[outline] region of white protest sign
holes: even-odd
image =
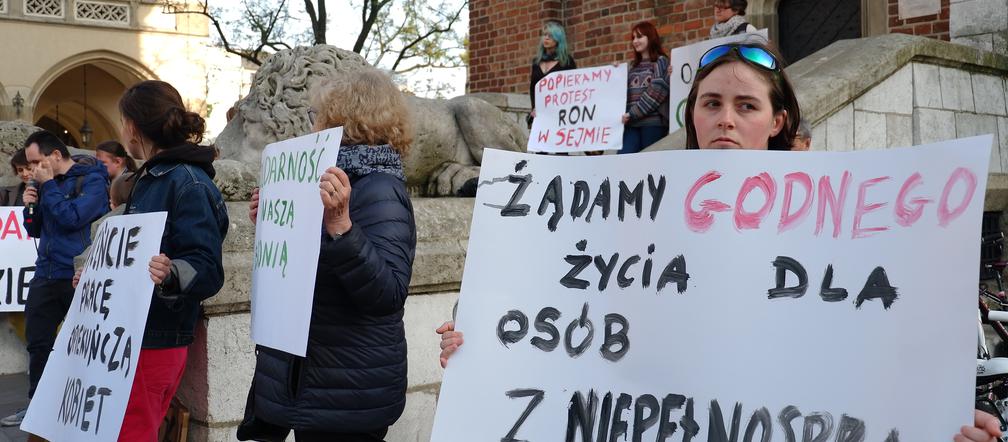
[[[258,344],[303,357],[306,352],[320,245],[323,207],[319,194],[319,180],[327,168],[335,166],[342,136],[342,128],[335,128],[271,144],[263,151],[260,179],[259,211],[256,227],[253,261],[251,307],[252,325],[252,338]]]
[[[111,217],[105,220],[98,230],[73,299],[24,420],[20,429],[52,441],[108,441],[117,439],[132,387],[153,290],[148,264],[151,258],[159,254],[166,216],[166,211]]]
[[[36,256],[35,242],[28,234],[23,225],[22,207],[0,207],[0,312],[23,311],[28,296],[28,286],[34,275]]]
[[[765,42],[768,34],[767,29],[763,29],[751,34],[742,34],[702,41],[670,50],[669,54],[670,62],[669,97],[668,101],[670,108],[670,133],[675,131],[684,126],[684,115],[686,102],[696,73],[699,69],[700,58],[710,49],[720,45],[744,41],[758,34]]]
[[[439,398],[432,441],[594,441],[599,440],[792,441],[808,427],[816,441],[947,441],[973,419],[976,332],[976,287],[981,219],[992,137],[984,136],[913,148],[849,153],[740,151],[675,151],[599,157],[550,157],[486,150],[470,235],[456,325],[466,341],[449,360]]]
[[[539,81],[536,86],[535,117],[526,149],[531,152],[578,152],[604,150],[619,150],[622,146],[623,124],[621,119],[626,107],[627,67],[626,63],[615,66],[605,66],[553,72]]]

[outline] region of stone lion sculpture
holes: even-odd
[[[239,161],[257,170],[262,150],[270,143],[306,134],[311,131],[308,115],[308,93],[318,80],[332,76],[351,75],[369,65],[359,54],[326,45],[300,47],[276,53],[263,64],[255,75],[249,94],[236,104],[236,114],[216,140],[222,159]],[[494,106],[475,97],[461,96],[447,101],[410,97],[409,101],[414,121],[414,142],[404,161],[407,184],[413,193],[426,196],[453,196],[466,181],[478,176],[483,149],[487,147],[524,152],[526,136],[522,127]]]

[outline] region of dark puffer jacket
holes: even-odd
[[[335,240],[323,231],[306,357],[302,358],[269,348],[258,347],[252,397],[256,417],[272,424],[297,430],[340,432],[361,432],[382,430],[396,421],[404,410],[407,381],[407,355],[403,315],[414,255],[416,236],[412,207],[403,181],[398,155],[386,147],[341,147],[339,164],[351,180],[350,214],[352,229]],[[376,159],[373,155],[383,148],[392,154]],[[369,158],[362,160],[354,156],[362,150]]]

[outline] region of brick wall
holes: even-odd
[[[912,18],[905,20],[900,20],[898,12],[898,0],[888,0],[889,26],[890,33],[901,33],[929,37],[946,41],[950,41],[950,0],[941,0],[941,6],[940,13],[936,15],[931,15]]]
[[[468,78],[468,92],[527,93],[531,62],[539,43],[543,21],[550,19],[564,22],[573,55],[579,66],[591,66],[626,61],[631,57],[630,28],[637,22],[650,20],[658,27],[667,48],[706,38],[713,23],[713,0],[629,0],[625,1],[601,0],[532,1],[528,0],[473,0],[470,4],[470,64]]]
[[[634,23],[650,19],[658,28],[666,49],[680,46],[707,38],[713,23],[713,0],[471,0],[470,5],[470,61],[468,87],[469,92],[527,93],[531,62],[539,43],[543,22],[549,18],[563,22],[578,66],[593,66],[628,60],[631,56],[629,31]],[[870,0],[888,3],[888,31],[949,40],[950,0],[941,0],[940,14],[903,20],[898,18],[898,0]]]

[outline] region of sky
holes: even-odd
[[[328,0],[326,4],[329,20],[327,26],[326,38],[329,44],[348,50],[352,49],[361,26],[360,19],[360,5],[363,0]],[[406,88],[417,95],[430,97],[434,97],[424,85],[430,82],[447,85],[447,90],[442,93],[444,98],[465,94],[466,68],[453,68],[451,69],[426,69],[413,71],[403,76],[400,81]],[[290,12],[306,29],[310,27],[303,0],[289,0]],[[222,0],[211,4],[211,6],[225,8],[227,13],[237,17],[241,10],[242,0]],[[460,21],[453,26],[458,34],[463,36],[468,33],[468,10],[461,14]],[[449,4],[457,7],[462,4],[462,0],[444,0]],[[216,31],[211,26],[211,35],[216,35]],[[441,0],[434,0],[429,3],[436,4]]]

